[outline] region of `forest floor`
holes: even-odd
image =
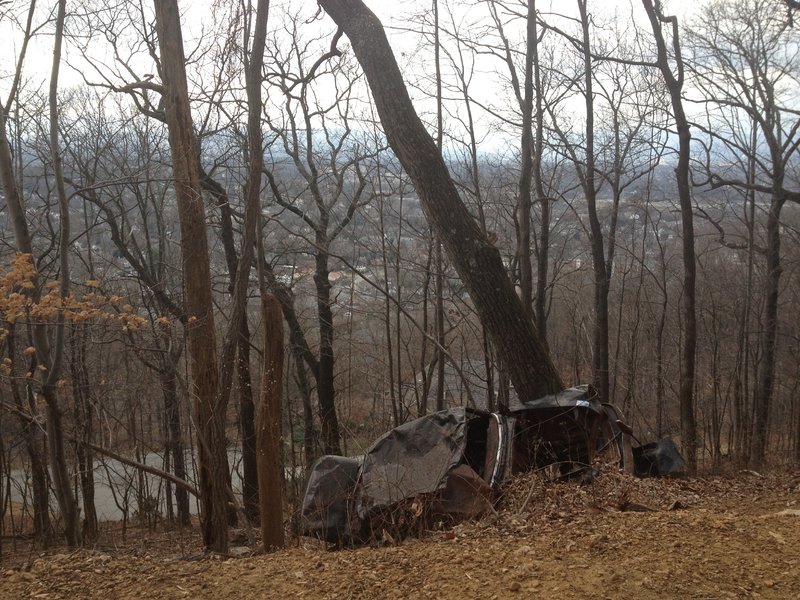
[[[196,532],[128,535],[126,543],[98,545],[94,550],[10,553],[5,540],[0,575],[0,599],[98,598],[102,600],[204,598],[219,600],[266,598],[525,598],[800,598],[800,471],[796,469],[763,476],[745,471],[732,476],[673,479],[636,479],[606,471],[591,484],[552,483],[538,473],[518,478],[508,490],[497,514],[390,546],[329,552],[295,540],[293,548],[267,555],[254,555],[245,548],[233,548],[240,558],[201,555]]]

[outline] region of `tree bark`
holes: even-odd
[[[93,414],[90,397],[90,382],[86,356],[86,327],[82,324],[76,324],[70,335],[71,358],[70,365],[74,403],[76,437],[79,439],[75,446],[75,451],[81,491],[83,514],[83,538],[86,543],[94,542],[98,532],[98,519],[95,504],[94,458],[91,450],[84,442],[91,443],[93,436]]]
[[[501,361],[507,368],[519,397],[525,401],[562,390],[561,379],[540,339],[531,318],[526,314],[505,271],[499,252],[488,240],[466,209],[449,174],[441,154],[413,108],[397,64],[379,20],[360,0],[319,0],[320,4],[349,38],[370,85],[378,112],[390,145],[413,182],[432,228],[442,241],[450,259],[465,285],[494,343]]]
[[[257,450],[259,477],[259,491],[262,539],[266,551],[281,549],[284,545],[282,476],[281,443],[281,409],[283,390],[283,364],[284,354],[282,312],[280,305],[273,295],[262,292],[262,312],[264,324],[264,349],[262,373],[261,400],[257,421]]]
[[[11,370],[10,385],[12,397],[17,410],[23,439],[30,463],[34,530],[34,540],[43,546],[49,545],[52,535],[52,526],[50,521],[48,481],[48,473],[46,462],[44,437],[41,426],[34,420],[20,416],[27,411],[34,415],[36,410],[32,387],[29,381],[24,383],[25,401],[23,398],[21,373],[17,374],[16,337],[16,325],[7,323],[8,333],[6,339],[8,356],[11,360]],[[34,373],[36,366],[36,359],[32,356],[28,370]]]
[[[57,387],[63,360],[65,326],[63,313],[58,318],[52,349],[52,357],[48,364],[41,392],[46,404],[48,443],[54,487],[64,525],[64,533],[67,543],[71,546],[81,545],[81,538],[78,504],[71,487],[65,452],[63,429],[61,421],[62,411],[58,398]],[[70,224],[69,200],[66,192],[58,138],[58,81],[66,6],[66,0],[59,0],[56,21],[56,28],[49,94],[50,132],[50,148],[59,206],[59,258],[60,294],[62,299],[66,299],[70,293],[69,252]]]
[[[533,64],[536,41],[536,9],[534,0],[529,0],[526,22],[526,51],[524,65],[522,115],[522,130],[520,144],[520,171],[518,183],[518,195],[516,211],[517,245],[517,262],[519,293],[524,311],[530,316],[532,310],[533,294],[531,250],[531,222],[532,196],[531,191],[533,176],[533,115],[534,107]]]
[[[528,14],[528,19],[534,21],[528,24],[529,30],[529,50],[531,57],[534,85],[536,93],[535,108],[535,126],[536,130],[534,144],[532,165],[532,174],[536,198],[540,206],[540,227],[538,243],[536,292],[534,300],[534,308],[535,322],[543,344],[548,348],[547,335],[547,299],[549,268],[550,230],[550,200],[546,195],[544,190],[542,170],[542,162],[544,131],[544,114],[542,80],[538,49],[539,41],[535,13],[536,0],[529,0],[533,9],[533,15]]]
[[[173,175],[181,229],[185,307],[187,315],[191,382],[190,393],[195,399],[200,470],[201,527],[204,545],[213,551],[226,552],[228,545],[228,516],[229,478],[225,442],[225,415],[215,411],[218,377],[209,256],[199,170],[196,158],[199,154],[193,130],[188,95],[180,19],[176,0],[155,0],[156,27],[160,46],[166,117],[173,163]]]

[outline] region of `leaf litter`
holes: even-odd
[[[743,472],[723,477],[640,479],[625,475],[606,464],[591,483],[553,482],[544,471],[520,475],[505,489],[495,512],[475,521],[455,525],[437,524],[419,538],[383,540],[382,546],[330,552],[307,540],[295,540],[293,547],[270,555],[239,547],[238,558],[201,555],[196,531],[143,534],[125,544],[98,544],[95,549],[10,554],[5,543],[0,581],[0,598],[98,599],[102,600],[204,598],[223,600],[262,598],[496,598],[525,597],[570,598],[795,598],[800,586],[800,472],[796,470],[761,475]]]

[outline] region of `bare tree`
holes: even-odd
[[[769,416],[775,388],[780,286],[782,274],[781,247],[781,214],[786,201],[800,201],[800,195],[787,189],[793,162],[797,157],[800,142],[798,112],[793,104],[795,98],[786,89],[796,87],[800,70],[797,36],[777,9],[783,3],[776,0],[738,0],[732,3],[715,3],[703,11],[703,24],[692,31],[691,44],[695,51],[691,66],[695,81],[706,97],[710,118],[717,120],[703,129],[713,143],[722,144],[728,154],[751,157],[742,173],[727,172],[721,167],[709,167],[711,187],[732,186],[757,195],[755,199],[768,198],[765,241],[766,279],[761,320],[760,345],[761,358],[753,404],[754,410],[753,435],[748,464],[754,469],[762,468],[769,439]]]
[[[689,177],[691,142],[691,133],[683,104],[682,93],[684,82],[684,68],[677,17],[663,15],[659,1],[642,0],[650,21],[657,49],[657,63],[668,89],[679,140],[678,164],[675,170],[681,211],[684,274],[683,289],[683,315],[685,327],[681,360],[680,405],[682,448],[690,472],[696,471],[697,431],[694,403],[695,361],[697,339],[695,282],[696,278],[696,266],[693,215],[693,207]],[[669,27],[669,47],[664,34],[663,26]]]
[[[442,158],[433,141],[416,115],[380,22],[359,0],[324,0],[319,3],[348,36],[373,92],[373,97],[390,144],[414,183],[433,229],[441,237],[450,258],[465,284],[482,320],[490,334],[501,359],[508,369],[518,394],[523,398],[536,398],[562,388],[561,380],[540,340],[532,321],[525,313],[506,274],[497,249],[491,244],[465,209]]]
[[[43,373],[39,391],[46,404],[48,450],[53,472],[54,487],[64,523],[66,542],[71,545],[80,545],[81,536],[77,502],[72,491],[66,460],[61,408],[58,397],[58,382],[61,376],[64,347],[64,315],[59,313],[53,339],[50,338],[46,322],[35,323],[33,327],[33,339],[38,362]],[[55,177],[60,216],[59,242],[60,296],[65,299],[69,293],[69,205],[64,183],[58,135],[58,84],[65,15],[65,1],[59,2],[56,18],[54,52],[50,80],[49,96],[50,120],[50,149]],[[28,255],[34,274],[32,300],[37,303],[41,297],[38,278],[33,256],[33,244],[26,220],[21,198],[14,176],[10,147],[7,140],[5,109],[0,105],[0,169],[9,213],[13,221],[18,252]]]
[[[28,44],[33,34],[33,21],[36,5],[35,0],[29,4],[23,38],[9,95],[5,107],[0,99],[0,179],[19,252],[32,253],[33,249],[31,237],[24,211],[24,204],[17,180],[11,146],[8,136],[8,118],[12,103],[19,103],[18,93]],[[44,434],[37,423],[19,417],[31,466],[33,487],[34,529],[35,539],[44,544],[49,543],[51,532],[50,515],[48,499],[48,474],[46,463]],[[19,411],[29,410],[32,414],[36,414],[34,384],[29,378],[22,387],[17,379],[12,379],[11,389],[14,402]],[[16,356],[15,329],[9,323],[6,341],[13,375],[19,364]],[[31,357],[29,371],[35,372],[37,358]],[[17,121],[18,134],[21,124]],[[38,291],[33,290],[34,299]]]
[[[190,113],[179,11],[175,0],[156,0],[155,5],[156,25],[161,53],[162,83],[165,91],[164,102],[173,160],[174,182],[179,215],[181,223],[185,306],[188,317],[188,337],[192,385],[191,394],[195,399],[200,461],[200,492],[203,542],[208,548],[221,552],[228,551],[228,504],[230,489],[225,440],[225,403],[217,391],[218,373],[209,256],[199,170],[195,156],[199,156]]]
[[[267,122],[277,140],[273,154],[281,152],[289,164],[281,164],[281,156],[265,170],[276,204],[293,216],[301,237],[303,229],[309,231],[313,269],[314,296],[316,301],[316,328],[319,334],[318,358],[309,363],[316,381],[323,449],[327,454],[341,453],[339,421],[336,404],[333,299],[330,272],[331,247],[351,222],[357,209],[368,200],[363,162],[373,152],[351,127],[351,123],[357,78],[348,64],[342,63],[329,67],[330,61],[340,53],[334,45],[309,65],[308,48],[296,28],[299,17],[290,18],[293,27],[287,55],[277,54],[271,61],[272,68],[266,78],[280,93],[280,116],[270,116]],[[318,90],[317,79],[327,78],[333,82],[335,98],[328,99]],[[287,176],[293,169],[305,186],[299,189],[292,176]],[[285,173],[281,178],[278,167]]]

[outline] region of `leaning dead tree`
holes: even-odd
[[[560,390],[563,386],[560,378],[531,318],[523,308],[508,277],[499,252],[479,227],[466,208],[448,171],[442,155],[415,111],[380,20],[359,0],[319,0],[320,5],[348,37],[366,76],[389,144],[413,182],[428,220],[434,232],[442,242],[469,294],[521,399],[532,399]]]

